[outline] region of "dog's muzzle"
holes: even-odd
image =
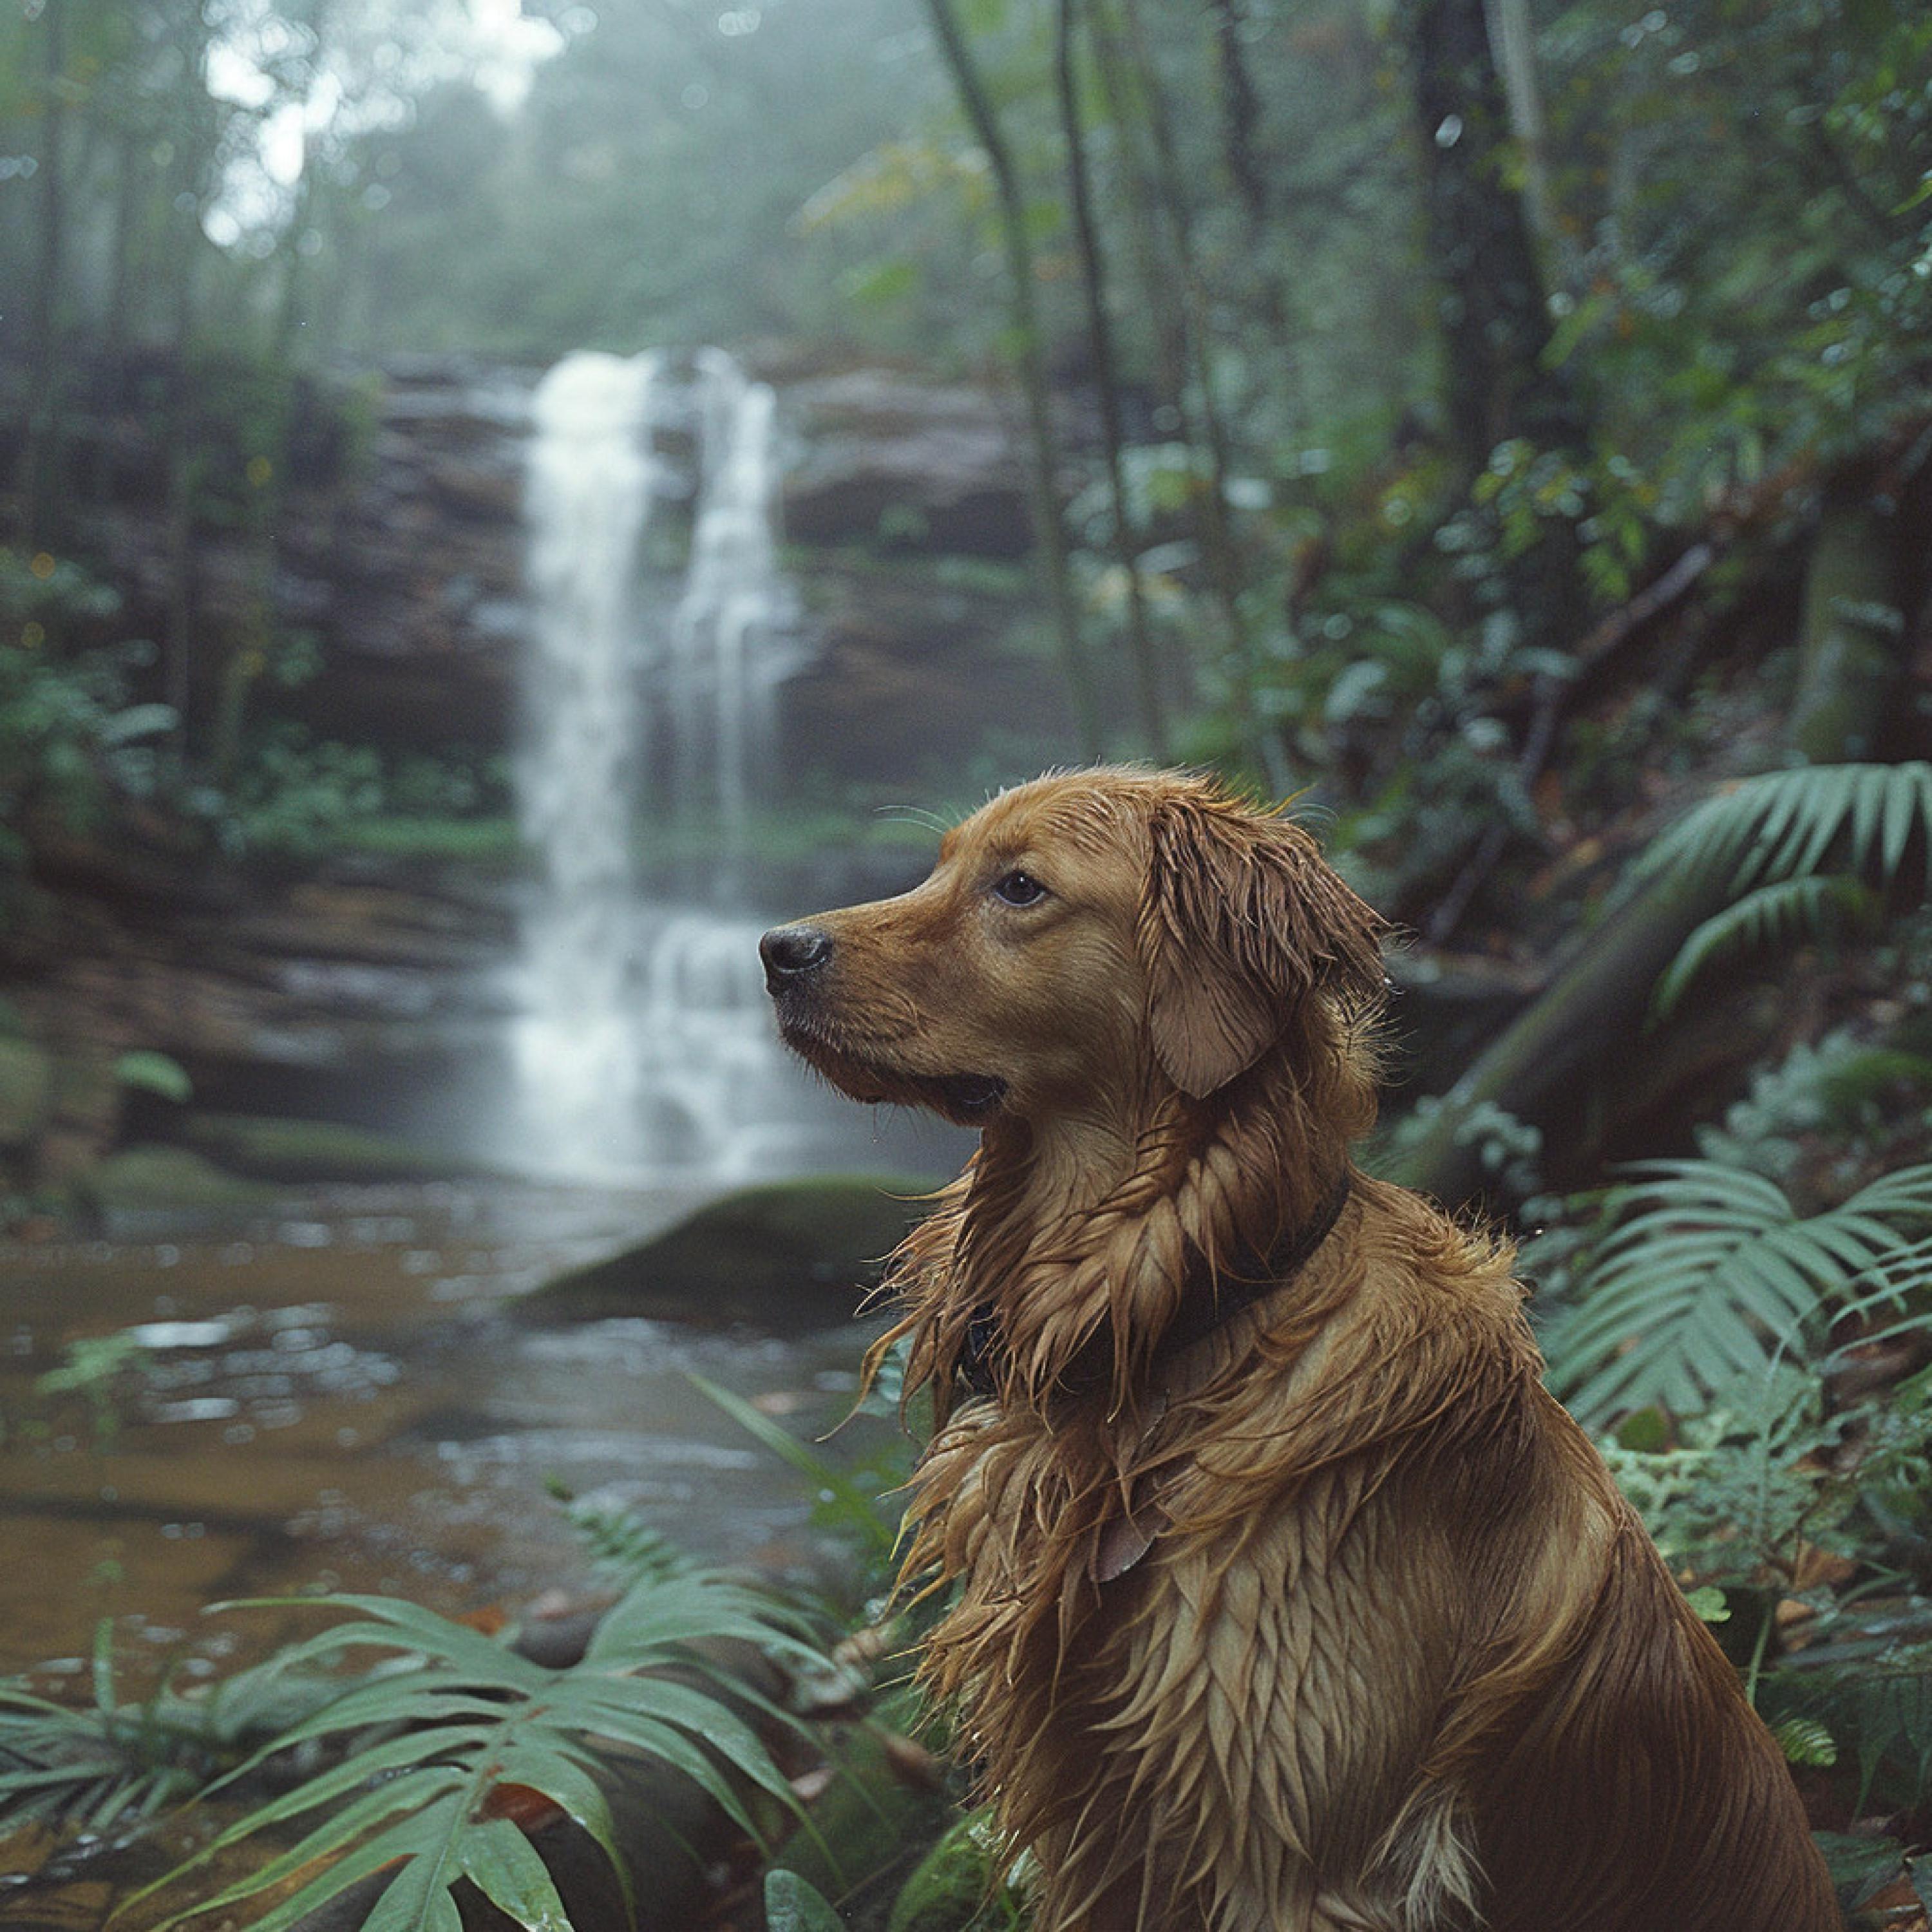
[[[766,932],[760,940],[760,953],[765,968],[766,988],[774,997],[796,986],[830,963],[834,949],[832,936],[821,929],[806,924],[777,927]]]

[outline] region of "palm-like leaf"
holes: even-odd
[[[1630,870],[1632,886],[1669,873],[1720,884],[1734,903],[1695,929],[1660,983],[1656,1000],[1659,1013],[1667,1012],[1698,970],[1718,955],[1739,947],[1822,933],[1835,915],[1868,909],[1871,903],[1852,883],[1855,878],[1883,886],[1897,879],[1912,848],[1932,846],[1932,764],[1916,761],[1894,764],[1846,764],[1802,767],[1755,777],[1702,802],[1654,839]]]
[[[1702,1407],[1714,1389],[1740,1373],[1761,1372],[1833,1311],[1856,1299],[1892,1300],[1932,1281],[1932,1252],[1911,1232],[1932,1220],[1932,1166],[1910,1168],[1882,1178],[1832,1210],[1802,1219],[1775,1184],[1748,1171],[1705,1160],[1652,1163],[1616,1198],[1616,1219],[1570,1307],[1552,1324],[1545,1338],[1552,1387],[1587,1419],[1657,1401],[1681,1412]]]
[[[1691,982],[1713,961],[1732,953],[1762,950],[1824,936],[1842,925],[1868,920],[1877,906],[1876,896],[1858,879],[1844,876],[1816,874],[1772,881],[1753,887],[1738,900],[1694,929],[1653,990],[1652,1016],[1660,1020],[1668,1017]]]
[[[572,1922],[545,1867],[518,1826],[488,1808],[492,1792],[508,1786],[533,1789],[559,1806],[603,1849],[628,1894],[628,1882],[598,1774],[600,1753],[642,1753],[695,1784],[745,1829],[756,1832],[746,1793],[764,1792],[789,1806],[796,1800],[757,1730],[720,1696],[727,1675],[692,1646],[725,1640],[796,1652],[806,1648],[794,1618],[766,1598],[711,1574],[691,1571],[644,1577],[608,1613],[580,1663],[562,1671],[539,1666],[475,1630],[398,1600],[358,1595],[316,1599],[318,1606],[352,1615],[276,1660],[286,1670],[369,1646],[406,1653],[406,1667],[362,1681],[270,1742],[230,1775],[242,1778],[268,1756],[316,1740],[350,1741],[359,1731],[377,1735],[330,1768],[240,1819],[161,1883],[170,1887],[238,1841],[332,1807],[294,1845],[215,1894],[173,1914],[157,1932],[192,1917],[259,1900],[273,1888],[296,1886],[254,1924],[254,1932],[280,1932],[366,1878],[394,1868],[364,1932],[455,1932],[460,1922],[450,1887],[466,1877],[520,1926],[568,1932]]]
[[[1816,874],[1830,856],[1833,868],[1887,879],[1897,874],[1916,832],[1932,825],[1932,763],[1912,761],[1894,764],[1848,764],[1800,767],[1752,778],[1702,802],[1654,839],[1636,863],[1637,877],[1687,868],[1702,875],[1728,876],[1732,893],[1739,896],[1759,884]]]

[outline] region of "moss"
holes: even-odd
[[[556,1279],[528,1299],[524,1312],[540,1318],[574,1319],[640,1312],[709,1324],[743,1323],[783,1333],[834,1325],[853,1318],[864,1288],[878,1281],[884,1259],[921,1212],[932,1183],[880,1177],[828,1176],[754,1187],[724,1197],[652,1240]]]
[[[76,1190],[87,1205],[110,1220],[120,1215],[161,1210],[220,1210],[256,1207],[273,1192],[268,1186],[224,1171],[191,1149],[176,1146],[140,1144],[107,1156],[92,1166]]]
[[[917,1866],[897,1896],[887,1922],[886,1932],[992,1932],[1016,1922],[1009,1908],[994,1854],[995,1842],[985,1815],[975,1814],[962,1819],[946,1832]]]
[[[46,1114],[52,1093],[54,1067],[52,1054],[31,1042],[0,1034],[0,1149],[19,1149],[28,1144]]]
[[[326,1180],[376,1181],[448,1179],[478,1172],[477,1165],[378,1133],[338,1123],[253,1116],[200,1114],[183,1122],[181,1132],[193,1149],[237,1174],[283,1182]]]

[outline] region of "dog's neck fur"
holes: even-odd
[[[932,1386],[943,1422],[974,1321],[992,1321],[998,1336],[995,1389],[1003,1407],[1046,1411],[1076,1385],[1086,1400],[1104,1392],[1104,1414],[1132,1416],[1145,1394],[1149,1366],[1192,1282],[1278,1249],[1319,1220],[1349,1168],[1349,1144],[1372,1124],[1375,1100],[1367,1054],[1324,1000],[1305,1000],[1274,1049],[1220,1094],[1195,1100],[1150,1070],[1156,1090],[1100,1102],[1099,1126],[1138,1119],[1138,1134],[1113,1125],[1110,1164],[1094,1160],[1096,1120],[995,1120],[983,1132],[980,1150],[898,1253],[892,1279],[910,1304],[893,1337],[912,1336],[908,1387]]]

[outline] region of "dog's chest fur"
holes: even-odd
[[[1133,1414],[972,1405],[939,1437],[922,1468],[915,1504],[921,1554],[958,1581],[958,1600],[930,1640],[926,1675],[942,1695],[958,1700],[1011,1829],[1041,1851],[1046,1924],[1245,1925],[1244,1900],[1272,1900],[1270,1928],[1450,1926],[1472,1889],[1454,1780],[1420,1778],[1462,1642],[1458,1610],[1439,1586],[1462,1568],[1424,1490],[1442,1468],[1414,1439],[1444,1391],[1413,1401],[1418,1360],[1455,1362],[1458,1422],[1508,1401],[1534,1366],[1513,1288],[1470,1246],[1460,1292],[1448,1292],[1417,1334],[1414,1296],[1374,1292],[1374,1240],[1360,1239],[1325,1285],[1342,1312],[1285,1349],[1270,1346],[1265,1316],[1245,1317],[1196,1350]],[[1118,1575],[1118,1553],[1144,1549]]]

